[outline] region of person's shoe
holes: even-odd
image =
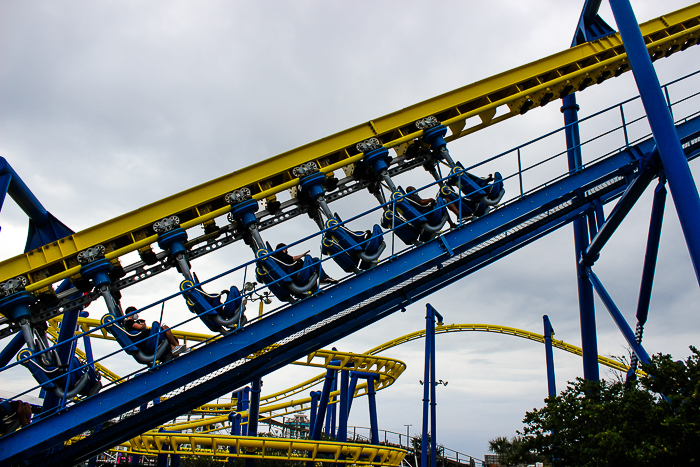
[[[340,282],[337,280],[329,277],[321,281],[321,284],[337,284]]]
[[[173,357],[177,356],[182,353],[187,351],[187,347],[183,345],[179,345],[174,348],[173,348],[171,352]]]

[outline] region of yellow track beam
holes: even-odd
[[[296,461],[304,461],[353,465],[366,465],[399,466],[406,453],[403,449],[385,446],[366,445],[346,442],[316,441],[310,440],[231,436],[223,435],[216,436],[196,434],[175,434],[159,433],[151,431],[131,440],[131,447],[134,452],[154,455],[162,453],[205,456],[226,459],[230,457]],[[235,447],[237,454],[232,454],[228,452],[228,447]],[[164,448],[165,444],[171,446],[173,450]]]
[[[75,256],[80,251],[100,243],[107,248],[107,259],[113,259],[156,242],[157,236],[152,229],[153,223],[165,217],[177,215],[186,229],[226,214],[229,210],[223,199],[224,194],[247,186],[257,200],[268,198],[299,183],[290,171],[304,162],[315,161],[326,174],[359,161],[363,155],[355,149],[356,143],[377,136],[386,147],[395,147],[421,136],[423,131],[415,131],[414,121],[432,115],[450,127],[452,134],[445,139],[450,141],[557,99],[565,92],[574,92],[629,70],[625,51],[618,33],[594,41],[575,47],[444,94],[241,169],[52,243],[0,263],[0,282],[21,275],[26,276],[30,283],[26,290],[35,291],[81,272]],[[664,57],[697,43],[700,33],[700,4],[696,4],[641,24],[641,30],[653,59]],[[465,120],[478,116],[478,124],[465,128]],[[494,119],[497,107],[507,107],[507,112]]]

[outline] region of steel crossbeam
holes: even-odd
[[[236,171],[93,227],[0,263],[0,282],[23,274],[30,282],[29,290],[36,290],[81,272],[76,259],[77,252],[102,243],[108,250],[107,259],[116,259],[129,252],[149,246],[158,239],[151,226],[154,222],[172,215],[178,215],[186,229],[224,215],[230,208],[222,201],[225,193],[248,186],[256,200],[273,199],[275,194],[295,186],[299,181],[290,173],[293,167],[315,160],[323,172],[329,173],[357,162],[362,156],[355,147],[356,143],[371,137],[378,137],[386,147],[395,147],[421,136],[423,131],[416,131],[414,121],[432,114],[451,128],[452,134],[445,139],[450,141],[559,98],[622,73],[629,68],[626,55],[618,34],[612,34],[436,97]],[[700,37],[700,3],[639,25],[653,60],[664,57],[695,44]],[[465,128],[465,120],[479,116],[479,124]],[[507,106],[507,112],[495,118],[496,108]]]

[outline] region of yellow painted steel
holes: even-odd
[[[175,434],[148,432],[130,441],[132,451],[139,453],[156,454],[166,453],[173,454],[206,456],[224,459],[232,457],[295,461],[305,461],[325,463],[338,463],[348,465],[366,465],[399,466],[407,451],[395,447],[336,442],[258,437],[225,436],[225,435],[216,436],[197,434]],[[237,452],[233,454],[228,452],[228,447],[235,447]],[[172,446],[174,450],[166,449],[165,445]]]
[[[545,342],[543,335],[515,328],[504,326],[485,324],[451,324],[449,325],[438,325],[435,329],[436,334],[471,331],[491,332],[496,333],[510,335],[535,341],[541,343]],[[421,330],[400,337],[380,345],[366,352],[367,354],[374,355],[390,348],[421,338],[425,337],[425,330]],[[599,355],[598,358],[599,363],[610,368],[623,372],[629,371],[629,366],[610,358]],[[552,346],[582,357],[582,348],[567,343],[563,341],[552,338]],[[640,370],[638,374],[644,374]]]
[[[362,156],[355,148],[356,143],[371,137],[378,137],[386,147],[396,147],[422,135],[413,125],[416,120],[432,115],[450,127],[452,134],[445,139],[450,141],[511,117],[560,97],[563,92],[574,92],[626,71],[629,65],[618,33],[581,45],[433,98],[241,169],[65,238],[0,263],[0,282],[21,275],[26,276],[30,283],[26,290],[35,291],[81,272],[75,257],[80,250],[99,244],[106,246],[108,259],[116,259],[125,254],[154,243],[157,239],[151,224],[165,217],[178,215],[186,229],[223,215],[230,210],[223,200],[225,193],[248,186],[257,200],[268,198],[299,183],[290,170],[303,163],[315,160],[325,174],[357,162]],[[696,4],[639,25],[653,59],[667,56],[687,45],[697,43],[700,32],[700,4]],[[495,118],[496,107],[507,106],[507,112]],[[465,120],[478,116],[476,125],[466,127]]]

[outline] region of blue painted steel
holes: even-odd
[[[241,392],[241,411],[248,412],[250,404],[250,387],[244,387]],[[241,433],[242,436],[247,436],[248,432],[248,427],[249,417],[247,416],[242,418]]]
[[[326,436],[335,437],[335,411],[338,404],[333,404],[333,401],[338,399],[329,398],[328,403],[328,407],[326,410],[326,426],[324,432]],[[338,370],[333,370],[333,384],[331,387],[331,393],[335,392],[338,388]]]
[[[362,163],[370,168],[377,174],[378,174],[384,170],[387,170],[391,159],[388,149],[383,148],[379,148],[369,152],[362,160]]]
[[[187,251],[184,245],[188,238],[187,233],[183,228],[178,228],[159,235],[158,242],[159,247],[165,251],[169,251],[170,256],[174,258],[177,254],[184,253]]]
[[[430,312],[430,308],[426,306],[426,327],[424,373],[423,384],[423,403],[422,426],[421,449],[421,467],[427,467],[428,463],[428,434],[429,412],[430,386],[430,373],[431,351],[432,349],[430,335],[431,337],[431,328],[434,329],[434,315]]]
[[[0,353],[0,368],[1,368],[8,364],[15,356],[21,349],[25,343],[24,337],[22,333],[17,333],[7,344]]]
[[[28,435],[29,443],[12,444],[15,434],[0,438],[0,456],[5,459],[27,457],[90,427],[101,420],[112,418],[133,406],[142,398],[147,400],[201,377],[267,346],[366,300],[371,300],[344,319],[348,326],[326,325],[303,342],[296,342],[269,353],[270,359],[263,362],[252,361],[240,367],[248,379],[273,370],[311,350],[357,330],[458,279],[556,228],[569,222],[589,206],[583,205],[567,213],[552,213],[551,221],[539,223],[539,228],[521,236],[514,232],[510,233],[507,241],[481,255],[474,255],[445,267],[440,274],[428,275],[416,281],[416,276],[448,259],[440,242],[432,241],[403,253],[401,262],[386,262],[356,278],[347,280],[330,291],[300,302],[291,309],[294,319],[284,310],[246,326],[246,332],[231,334],[209,344],[206,352],[195,351],[168,363],[168,372],[158,371],[141,375],[120,385],[117,392],[112,388],[71,408],[71,417],[53,416],[51,424],[39,423],[23,428],[22,435]],[[557,204],[556,198],[568,199],[565,194],[580,190],[584,191],[599,181],[629,173],[628,165],[636,160],[636,153],[650,150],[654,142],[640,144],[640,148],[611,156],[604,161],[582,169],[575,177],[566,177],[500,209],[498,219],[487,216],[470,223],[469,228],[448,232],[447,239],[455,252],[459,254],[546,211]],[[169,420],[176,411],[188,410],[240,384],[242,376],[230,372],[212,379],[206,386],[206,394],[187,391],[132,418],[130,428],[121,425],[108,432],[112,443],[127,439],[142,431],[146,423],[152,426]],[[89,455],[105,446],[99,438],[89,439],[63,450],[65,456]],[[377,291],[390,289],[409,279],[413,280],[410,287],[399,288],[377,300]],[[688,135],[697,130],[697,120],[686,127],[679,127],[679,131]],[[614,190],[601,197],[602,203],[618,196],[619,192]],[[61,455],[53,455],[58,463]]]
[[[655,190],[650,222],[648,238],[643,269],[636,315],[638,324],[642,326],[646,323],[648,313],[657,258],[661,232],[666,196],[665,180],[660,180]]]
[[[68,345],[59,345],[62,343],[72,338],[75,334],[76,327],[78,318],[80,313],[80,309],[76,309],[68,312],[64,313],[58,338],[55,346],[60,362],[68,362],[74,356],[74,346]]]
[[[325,174],[320,172],[301,178],[299,185],[301,190],[309,194],[312,200],[326,193],[323,187],[323,183],[327,180]]]
[[[343,368],[340,372],[340,392],[338,434],[337,440],[341,442],[346,442],[347,438],[348,406],[349,393],[348,389],[349,379],[349,370]]]
[[[573,224],[578,293],[582,348],[583,352],[582,358],[583,362],[584,378],[591,380],[599,380],[598,356],[594,301],[591,285],[586,279],[583,267],[578,263],[581,253],[586,247],[589,241],[585,217],[574,220]],[[581,170],[582,164],[578,114],[579,107],[576,103],[575,94],[569,94],[563,100],[563,105],[561,109],[565,119],[568,163],[570,172],[576,172]]]
[[[351,372],[350,375],[349,389],[348,392],[349,395],[347,403],[348,417],[351,410],[353,403],[354,399],[353,395],[355,394],[359,376],[355,372]]]
[[[546,358],[548,389],[548,396],[556,396],[556,386],[553,355],[552,336],[555,332],[547,315],[543,315],[544,329],[544,335]]]
[[[316,422],[312,424],[313,428],[311,432],[311,439],[320,440],[329,401],[329,398],[335,379],[336,370],[332,369],[327,369],[322,392],[320,395],[320,401],[318,409]],[[341,361],[335,360],[331,361],[331,365],[339,365]]]
[[[582,12],[573,41],[572,46],[595,40],[616,32],[597,14],[602,0],[586,0]]]
[[[436,357],[435,354],[435,324],[436,316],[441,323],[442,317],[430,304],[426,304],[426,339],[425,358],[424,381],[423,415],[421,449],[421,467],[427,467],[428,463],[428,448],[427,441],[430,436],[430,466],[436,466],[436,455],[437,451],[436,434],[436,389],[435,366]],[[430,404],[430,422],[431,424],[430,435],[428,433],[428,407]]]
[[[309,432],[314,433],[317,420],[318,410],[318,401],[321,396],[321,392],[317,391],[311,391],[310,394],[311,399],[310,406],[310,411],[309,409],[310,417]]]
[[[35,300],[34,296],[30,292],[22,291],[1,299],[0,300],[0,312],[17,323],[24,319],[27,319],[31,317],[31,311],[29,306],[33,304]]]
[[[635,204],[650,183],[657,175],[659,168],[654,162],[657,160],[658,151],[654,150],[640,162],[641,167],[639,173],[635,179],[631,184],[617,203],[590,244],[581,254],[581,263],[585,266],[592,266],[599,257],[600,252]]]
[[[231,216],[235,219],[239,220],[243,228],[248,228],[252,224],[256,223],[257,219],[255,213],[258,209],[258,205],[257,201],[253,200],[248,200],[232,207],[231,212]]]
[[[371,375],[367,377],[368,391],[368,398],[370,418],[371,444],[378,445],[380,444],[379,440],[377,411],[376,402],[376,393],[375,382],[378,378],[378,375]]]
[[[261,387],[261,378],[254,378],[251,384],[250,395],[250,400],[247,430],[247,436],[257,436],[258,432],[259,407]],[[245,467],[254,467],[256,462],[256,458],[245,458]]]
[[[46,244],[71,235],[75,233],[45,209],[27,186],[4,158],[0,157],[0,176],[2,176],[0,206],[1,211],[5,193],[9,193],[12,198],[29,217],[29,225],[25,252],[38,248]]]
[[[648,363],[649,359],[649,355],[641,345],[637,343],[634,333],[613,301],[596,275],[590,268],[585,268],[589,279],[601,300],[604,304],[621,332],[634,352],[642,363]]]
[[[113,266],[107,259],[103,258],[94,262],[82,266],[80,270],[81,275],[85,278],[92,281],[95,287],[99,288],[104,285],[109,285],[111,281],[108,273],[113,269]]]
[[[628,0],[609,0],[640,94],[663,164],[664,170],[687,244],[698,282],[700,283],[700,197],[677,134],[657,77],[631,6]]]

